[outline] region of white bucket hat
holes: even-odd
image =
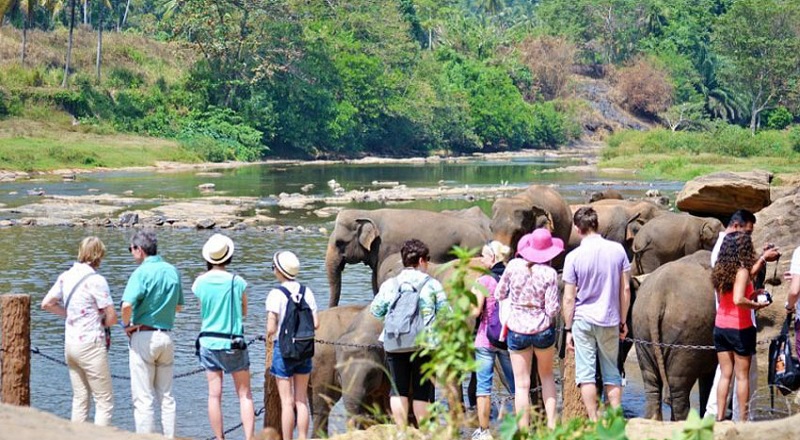
[[[278,270],[282,275],[291,280],[295,279],[299,272],[300,264],[299,260],[295,254],[289,251],[279,251],[274,254],[273,261],[273,268]]]
[[[204,245],[202,251],[202,256],[208,263],[215,264],[219,264],[225,262],[233,255],[234,249],[234,244],[231,238],[221,234],[213,234]]]

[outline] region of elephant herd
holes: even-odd
[[[434,212],[408,209],[342,210],[338,215],[327,245],[325,265],[330,288],[329,309],[322,313],[318,339],[338,343],[317,345],[310,385],[315,432],[326,430],[328,409],[341,397],[350,415],[368,415],[371,408],[385,409],[388,404],[388,383],[381,350],[377,340],[382,324],[363,306],[338,306],[342,284],[342,274],[346,265],[363,263],[372,270],[372,289],[374,294],[382,282],[403,268],[398,252],[405,241],[413,237],[422,240],[430,249],[431,263],[442,264],[454,258],[450,253],[453,246],[476,248],[494,239],[510,246],[513,253],[519,238],[536,228],[545,227],[568,244],[567,251],[578,247],[580,238],[573,232],[572,213],[581,206],[570,206],[556,190],[548,186],[532,185],[516,195],[496,199],[490,219],[477,207],[459,211]],[[590,203],[598,213],[599,231],[604,237],[622,244],[632,261],[636,299],[632,309],[632,332],[635,337],[657,342],[710,345],[714,316],[713,289],[710,282],[709,254],[696,251],[710,251],[723,227],[720,220],[670,212],[647,200],[630,201],[613,198]],[[685,418],[688,413],[688,399],[691,386],[699,379],[704,386],[709,375],[713,378],[716,359],[713,352],[699,352],[640,345],[637,350],[647,397],[647,417],[660,418],[661,389],[666,388],[674,418]],[[553,261],[554,268],[560,270],[564,256]]]

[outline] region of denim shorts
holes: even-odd
[[[295,375],[306,374],[310,374],[312,370],[312,359],[308,359],[304,361],[287,361],[281,356],[279,345],[276,340],[273,350],[272,365],[270,369],[270,373],[277,378],[284,379],[288,379]]]
[[[216,372],[221,371],[227,374],[245,370],[249,370],[250,364],[248,350],[213,350],[201,346],[199,352],[199,360],[202,367],[209,371]]]
[[[504,375],[510,388],[508,391],[513,395],[514,393],[514,378],[513,371],[508,351],[495,348],[484,348],[478,347],[476,350],[476,360],[478,365],[476,373],[477,381],[476,396],[491,396],[493,383],[495,358],[498,358]]]
[[[508,334],[506,339],[509,351],[523,351],[531,347],[538,349],[546,349],[554,345],[556,339],[555,330],[552,326],[544,330],[534,334],[527,334],[517,333],[509,329]]]
[[[585,383],[595,383],[596,365],[598,357],[604,385],[620,386],[622,381],[618,366],[619,341],[619,326],[615,325],[609,327],[595,325],[582,320],[576,320],[572,326],[572,332],[575,351],[575,378],[578,385]]]

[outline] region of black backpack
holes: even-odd
[[[314,354],[315,343],[314,338],[314,324],[313,313],[305,299],[305,294],[306,290],[305,286],[301,285],[299,293],[301,297],[297,303],[292,300],[291,294],[283,285],[277,288],[287,296],[287,304],[278,339],[281,355],[285,360],[296,361],[303,361],[312,358]]]
[[[793,355],[791,339],[789,337],[789,329],[794,317],[790,313],[784,322],[781,333],[770,342],[769,353],[768,383],[771,387],[769,391],[774,392],[774,388],[778,388],[782,395],[786,395],[800,388],[800,362],[797,357]]]

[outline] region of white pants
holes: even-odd
[[[95,403],[95,413],[94,424],[102,426],[110,426],[114,407],[112,386],[107,353],[104,341],[97,341],[83,344],[65,344],[65,359],[68,365],[73,394],[71,421],[76,422],[84,422],[88,420],[90,408],[90,393]]]
[[[133,332],[130,341],[129,364],[131,376],[131,392],[133,400],[135,425],[137,433],[157,433],[154,411],[156,401],[160,402],[163,435],[169,438],[174,438],[176,423],[176,406],[172,391],[174,354],[174,346],[169,332],[151,331]]]
[[[706,408],[706,413],[716,416],[718,412],[717,391],[721,373],[720,367],[718,365],[715,375],[713,383]],[[757,355],[752,355],[749,372],[749,395],[751,400],[757,387],[758,370],[757,365]],[[728,394],[732,398],[733,406],[733,421],[741,421],[739,415],[739,404],[735,394],[736,384],[735,373],[731,382],[733,392]],[[725,410],[727,402],[722,404],[723,410]]]

